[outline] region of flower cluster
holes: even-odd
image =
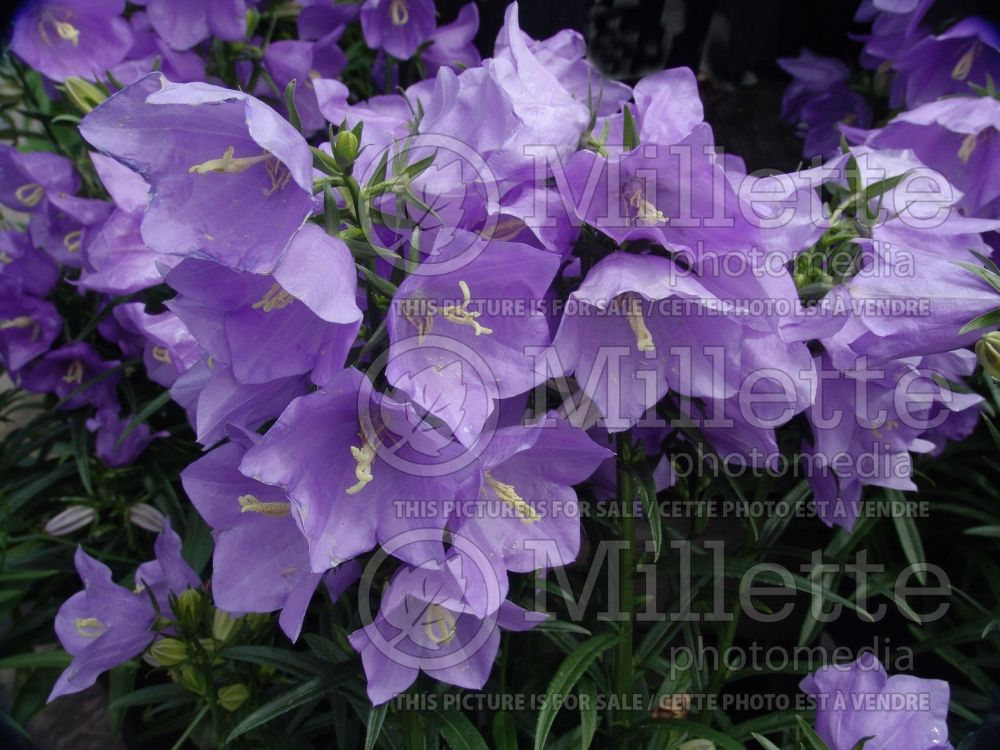
[[[997,99],[967,90],[990,70],[990,37],[973,23],[922,39],[929,51],[912,57],[925,3],[903,14],[869,3],[877,16],[865,58],[891,60],[906,103],[923,105],[871,132],[872,110],[849,88],[847,67],[809,55],[785,64],[797,79],[785,102],[786,114],[809,125],[808,150],[832,157],[825,165],[793,174],[751,175],[738,158],[719,153],[690,69],[671,69],[644,77],[633,88],[604,78],[586,59],[583,38],[571,30],[537,41],[520,30],[517,3],[509,6],[492,57],[481,60],[470,43],[478,21],[471,3],[452,25],[437,27],[431,0],[367,0],[362,4],[306,3],[297,16],[298,39],[260,38],[255,7],[240,0],[174,4],[151,0],[124,18],[122,2],[37,1],[19,19],[12,51],[56,82],[80,78],[114,92],[79,123],[94,170],[111,201],[80,197],[74,165],[54,155],[5,152],[0,163],[0,201],[32,212],[27,234],[4,232],[0,337],[4,365],[26,389],[57,394],[62,407],[96,406],[95,429],[121,434],[113,363],[73,339],[55,348],[62,322],[47,299],[62,272],[113,308],[100,330],[185,409],[204,455],[183,471],[183,489],[215,534],[211,595],[227,613],[278,612],[282,631],[297,639],[319,583],[335,598],[357,585],[362,624],[349,637],[364,663],[370,700],[378,705],[407,690],[421,671],[450,684],[479,689],[487,680],[503,630],[527,630],[539,620],[514,602],[518,576],[572,563],[581,550],[578,486],[605,498],[613,466],[651,459],[656,490],[674,481],[665,441],[759,468],[777,463],[781,435],[797,434],[815,498],[846,503],[849,513],[824,520],[851,528],[866,485],[913,491],[913,454],[932,453],[972,432],[981,400],[960,385],[976,366],[967,324],[996,308],[996,292],[969,250],[989,255],[1000,188],[964,169],[996,133]],[[153,610],[80,556],[87,597],[68,601],[58,635],[77,658],[54,695],[90,685],[97,672],[141,652],[152,639]],[[362,99],[341,79],[348,62],[337,42],[358,26],[387,82],[399,81],[399,61],[412,59],[428,77]],[[210,37],[245,47],[248,56],[228,72],[205,69],[198,51]],[[919,61],[954,53],[966,44],[949,80],[929,83]],[[366,610],[374,565],[392,566],[375,615]],[[853,117],[848,150],[830,124]],[[134,457],[138,444],[117,439],[109,445]],[[167,590],[198,585],[185,571]],[[925,103],[929,93],[967,95]],[[130,297],[156,288],[163,298]]]

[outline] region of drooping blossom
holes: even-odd
[[[947,682],[899,674],[890,677],[873,653],[865,652],[852,664],[824,666],[801,681],[800,689],[817,701],[815,731],[831,750],[853,750],[861,740],[871,737],[864,745],[866,750],[950,750],[947,722],[950,688]]]
[[[582,430],[550,415],[539,423],[529,427],[516,426],[500,428],[486,439],[487,444],[480,457],[481,475],[479,493],[475,501],[463,503],[455,529],[475,545],[492,566],[491,576],[495,578],[502,592],[507,593],[507,571],[525,573],[541,568],[566,566],[577,560],[580,544],[580,524],[577,498],[573,486],[585,482],[612,453],[596,443]],[[482,601],[466,600],[474,613],[486,615]]]
[[[883,128],[866,137],[865,144],[874,148],[893,149],[911,149],[920,161],[943,174],[964,195],[954,205],[971,216],[1000,218],[1000,178],[994,165],[1000,164],[1000,101],[989,96],[944,98],[900,113]]]
[[[105,466],[115,468],[129,465],[141,454],[153,439],[165,437],[170,433],[162,432],[153,433],[148,423],[141,423],[123,437],[124,431],[131,421],[128,417],[122,418],[114,408],[105,408],[97,410],[96,415],[85,422],[87,429],[96,434],[95,443],[95,453]]]
[[[140,566],[136,572],[137,590],[132,591],[114,583],[109,569],[79,548],[75,556],[75,564],[85,588],[68,599],[59,610],[55,623],[56,633],[64,649],[74,657],[71,664],[59,677],[49,697],[49,702],[61,696],[82,691],[94,684],[100,674],[140,654],[157,637],[151,629],[157,614],[144,587],[148,587],[164,613],[170,615],[168,593],[179,595],[187,588],[199,585],[198,578],[180,556],[181,540],[168,524],[155,542],[156,559]]]
[[[54,305],[47,301],[22,292],[16,282],[4,283],[4,277],[0,275],[0,364],[8,373],[16,374],[33,360],[47,352],[62,330],[62,319]]]

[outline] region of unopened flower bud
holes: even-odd
[[[162,638],[151,645],[148,651],[151,660],[159,666],[168,667],[175,666],[184,662],[188,659],[187,647],[185,643],[175,638]]]
[[[988,374],[996,379],[1000,379],[1000,331],[994,331],[984,335],[976,345],[976,352],[980,363]]]
[[[227,642],[238,626],[239,620],[232,617],[227,613],[221,610],[216,609],[213,614],[212,631],[212,637],[223,643]]]
[[[10,80],[0,81],[0,104],[9,106],[18,104],[23,96],[23,92],[21,88]]]
[[[175,614],[180,621],[189,626],[196,626],[200,619],[201,606],[202,598],[200,592],[194,589],[187,589],[177,597],[175,608]]]
[[[193,666],[190,665],[183,668],[180,672],[179,682],[188,690],[204,697],[208,696],[208,683],[204,674]]]
[[[76,505],[68,508],[50,519],[43,528],[44,532],[52,536],[64,536],[87,526],[95,519],[96,513],[91,507]]]
[[[161,512],[151,505],[144,503],[138,503],[129,509],[129,521],[133,524],[145,530],[155,533],[161,533],[165,525],[165,517]]]
[[[73,105],[83,113],[88,113],[107,99],[107,94],[95,84],[77,77],[69,77],[62,85],[62,89]]]
[[[359,144],[357,136],[350,130],[345,128],[339,131],[335,138],[333,146],[333,154],[338,167],[346,173],[350,173],[359,150]]]
[[[218,690],[218,704],[231,713],[236,710],[246,701],[249,696],[249,691],[245,684],[237,683],[223,687]]]

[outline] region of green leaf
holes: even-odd
[[[115,710],[134,706],[165,703],[169,701],[180,700],[194,700],[199,699],[197,695],[187,690],[181,685],[177,683],[170,683],[141,688],[126,694],[114,700],[110,705],[110,710]]]
[[[128,435],[140,425],[146,422],[155,413],[170,403],[172,397],[170,391],[168,390],[163,392],[149,402],[131,419],[126,427],[116,441],[115,448],[119,447]]]
[[[653,563],[659,560],[662,543],[662,520],[656,495],[655,481],[648,461],[644,461],[639,465],[628,467],[639,493],[644,515],[649,525],[653,544]]]
[[[964,334],[982,328],[1000,325],[1000,308],[994,310],[981,315],[975,318],[966,324],[960,329],[959,334]]]
[[[224,648],[217,654],[222,658],[270,666],[301,677],[311,677],[322,671],[328,664],[307,655],[284,648],[252,645],[241,645]]]
[[[0,669],[17,669],[52,668],[65,669],[72,660],[72,656],[64,651],[44,651],[46,652],[29,653],[0,658]]]
[[[893,523],[905,557],[914,569],[918,581],[925,586],[927,582],[926,557],[918,529],[914,519],[907,514],[905,500],[901,492],[897,490],[888,490],[887,495],[893,506]]]
[[[963,531],[965,535],[993,538],[1000,538],[1000,525],[983,525],[981,526],[971,527]]]
[[[88,446],[88,435],[82,415],[74,415],[70,422],[72,434],[72,444],[74,460],[81,482],[87,494],[93,496],[93,489],[91,481],[90,466]]]
[[[492,725],[494,745],[497,750],[518,750],[517,732],[515,722],[512,714],[507,711],[498,711],[494,717]]]
[[[754,732],[752,735],[753,739],[758,742],[764,750],[782,750],[778,746],[758,733]]]
[[[861,739],[853,746],[852,750],[862,750],[869,741],[875,738],[875,734],[871,736],[868,736]]]
[[[596,733],[598,719],[597,706],[597,688],[591,680],[585,678],[581,681],[579,690],[580,700],[580,731],[581,750],[588,750]]]
[[[638,146],[640,142],[635,121],[629,105],[623,108],[624,119],[623,130],[623,144],[626,150],[631,150]]]
[[[798,727],[804,736],[810,750],[829,750],[828,746],[823,741],[814,730],[801,716],[796,716]]]
[[[229,734],[226,742],[231,742],[236,738],[270,721],[311,701],[321,698],[342,684],[354,671],[354,664],[346,664],[329,670],[281,694],[254,711],[240,722]]]
[[[957,265],[975,274],[991,286],[995,291],[1000,292],[1000,276],[989,269],[969,263],[963,262],[956,262]]]
[[[284,100],[287,111],[287,118],[292,125],[297,131],[302,132],[301,120],[297,110],[294,97],[296,88],[297,81],[293,78],[285,88],[284,95]]]
[[[574,652],[570,653],[558,668],[546,691],[543,709],[539,712],[534,739],[534,750],[543,750],[559,709],[559,701],[554,700],[559,696],[568,694],[593,662],[603,653],[621,641],[621,635],[614,633],[604,633],[595,636],[582,643]]]
[[[373,750],[383,727],[389,703],[384,703],[378,706],[372,706],[367,723],[366,737],[364,746],[365,750]]]
[[[452,750],[489,750],[488,746],[478,731],[464,714],[452,709],[439,709],[434,712],[440,722],[439,729],[441,735]]]

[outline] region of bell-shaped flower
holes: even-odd
[[[0,274],[0,364],[8,373],[17,374],[31,361],[47,352],[62,330],[62,319],[54,304],[22,292],[16,283],[4,283],[4,277]]]
[[[405,566],[398,571],[385,592],[377,615],[373,618],[362,618],[366,625],[349,635],[350,644],[360,653],[368,681],[367,692],[372,704],[379,705],[408,689],[421,671],[442,682],[477,691],[486,683],[499,647],[501,629],[518,631],[528,629],[538,622],[528,617],[526,611],[511,602],[497,601],[487,617],[476,617],[463,602],[467,586],[463,569],[450,563],[416,568]],[[483,572],[473,569],[471,576]]]
[[[154,439],[169,436],[168,432],[153,433],[148,423],[142,422],[123,437],[124,432],[131,421],[129,417],[122,418],[113,407],[97,410],[96,415],[86,421],[87,430],[96,433],[95,444],[95,453],[104,465],[113,468],[126,466],[132,463]]]
[[[140,225],[144,243],[159,253],[208,259],[235,269],[264,273],[274,270],[292,237],[312,211],[312,155],[304,138],[272,109],[249,95],[202,83],[173,84],[159,74],[150,74],[120,91],[90,113],[79,126],[82,134],[92,145],[138,172],[151,186],[151,198]]]
[[[816,732],[831,750],[854,750],[865,738],[864,750],[951,750],[952,746],[948,740],[947,718],[951,688],[947,682],[900,674],[890,677],[873,653],[865,652],[854,663],[843,665],[833,664],[822,667],[802,680],[799,688],[816,702]]]
[[[98,408],[118,408],[115,388],[121,376],[119,362],[103,360],[98,353],[89,343],[79,341],[49,352],[21,373],[20,386],[34,393],[52,393],[60,399],[59,410],[71,410],[90,404]]]
[[[536,425],[505,427],[484,438],[485,447],[480,456],[481,480],[478,498],[462,505],[455,523],[456,531],[475,544],[492,566],[492,573],[506,592],[507,571],[524,573],[548,567],[567,566],[576,560],[580,544],[580,515],[573,486],[585,482],[605,460],[613,456],[611,451],[597,444],[582,430],[550,415]],[[486,614],[473,600],[470,605],[479,616]]]
[[[308,545],[296,522],[291,503],[283,490],[248,478],[239,472],[239,466],[247,449],[253,445],[255,436],[236,431],[229,442],[209,452],[182,472],[181,479],[187,495],[213,530],[215,541],[213,560],[212,592],[217,607],[228,612],[269,612],[281,610],[279,625],[293,642],[299,635],[306,610],[316,588],[325,575],[336,576],[344,588],[360,573],[360,565],[351,560],[326,574],[312,572]]]
[[[377,50],[383,50],[397,59],[404,60],[413,57],[420,45],[430,39],[435,29],[435,10],[433,0],[365,0],[360,11],[361,26],[367,47]]]
[[[362,315],[356,301],[356,272],[350,252],[342,241],[328,235],[319,227],[310,223],[296,234],[278,268],[271,276],[237,271],[207,261],[187,259],[169,273],[165,282],[180,294],[167,305],[183,322],[216,364],[230,364],[234,378],[244,384],[262,384],[286,377],[310,373],[314,382],[321,385],[340,372],[357,335]]]
[[[293,401],[257,445],[247,452],[239,469],[246,477],[285,489],[309,544],[312,571],[320,573],[365,553],[407,531],[422,529],[428,533],[421,543],[410,545],[399,552],[403,559],[417,563],[443,558],[443,531],[457,497],[475,493],[475,456],[422,420],[412,406],[375,393],[366,377],[352,368],[341,373],[320,390]]]
[[[79,692],[93,685],[100,674],[140,654],[155,639],[151,628],[156,615],[148,597],[113,583],[110,569],[85,553],[82,549],[77,549],[74,560],[76,568],[85,588],[71,597],[60,607],[55,620],[56,633],[63,648],[73,656],[72,662],[57,680],[49,697],[50,702],[61,696]]]
[[[122,61],[134,41],[130,27],[124,16],[126,0],[32,0],[25,4],[15,21],[11,49],[17,56],[52,80],[61,81],[74,77],[95,81],[103,78],[107,72]]]
[[[424,237],[429,258],[402,283],[392,301],[386,324],[391,344],[385,369],[388,380],[422,407],[443,420],[464,445],[474,444],[494,410],[495,402],[528,391],[534,385],[532,352],[548,346],[551,339],[548,318],[539,303],[544,299],[558,269],[561,258],[553,253],[518,243],[487,239],[462,230],[442,231]]]
[[[893,67],[897,75],[897,85],[909,109],[951,94],[967,94],[971,92],[970,84],[986,87],[992,77],[993,82],[1000,79],[1000,29],[985,19],[972,16],[960,20],[941,34],[925,37],[908,48],[894,60]],[[894,106],[900,106],[902,101],[893,101]]]
[[[32,213],[36,211],[48,195],[59,193],[74,194],[79,187],[80,180],[71,161],[63,156],[46,151],[30,152],[21,152],[4,143],[0,148],[0,203],[13,211]]]

